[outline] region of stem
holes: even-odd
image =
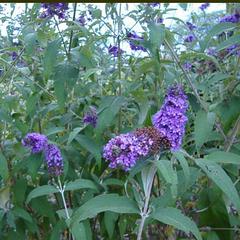
[[[118,66],[117,64],[118,70],[119,86],[119,90],[118,95],[121,96],[122,94],[121,77],[121,66],[122,68],[121,61],[120,44],[120,36],[122,29],[122,24],[121,20],[122,22],[121,15],[121,3],[118,4],[120,4],[119,8],[118,25],[118,31],[117,42],[117,46],[119,51],[118,58]],[[122,115],[122,111],[121,107],[119,111],[118,122],[118,130],[120,133],[121,129]]]
[[[155,174],[157,170],[155,165],[153,164],[150,169],[149,171],[149,175],[148,177],[149,181],[149,185],[148,186],[143,209],[141,212],[141,220],[137,236],[137,240],[141,240],[142,234],[143,229],[145,221],[148,216],[149,208],[149,203],[151,192],[152,187]]]
[[[57,21],[54,15],[54,18],[57,29],[62,41],[66,55],[68,58],[68,54],[66,46],[64,40],[62,33],[59,28],[58,22]]]
[[[59,186],[58,184],[60,194],[61,194],[62,199],[64,206],[65,212],[67,219],[70,219],[69,213],[67,208],[66,201],[64,195],[64,186],[63,188],[59,175],[58,177],[58,182]]]
[[[169,49],[174,59],[177,64],[181,69],[187,81],[191,87],[194,93],[194,94],[202,107],[206,112],[208,112],[208,108],[204,101],[203,102],[198,93],[197,90],[192,82],[190,77],[181,64],[179,59],[177,55],[174,51],[173,49],[167,40],[165,38],[164,42]],[[219,119],[216,119],[215,125],[216,127],[219,131],[223,137],[226,142],[227,138],[226,135],[225,135],[220,123]]]
[[[73,30],[72,30],[70,35],[70,39],[68,53],[70,54],[72,42],[73,34]],[[74,3],[74,8],[73,12],[74,10],[73,15],[73,20],[71,21],[75,21],[76,15],[77,3]]]

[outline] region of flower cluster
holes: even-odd
[[[54,16],[54,15],[58,16],[59,19],[64,19],[65,17],[65,13],[67,9],[68,11],[68,3],[42,3],[41,6],[44,10],[42,14],[39,16],[42,18],[50,18]]]
[[[83,122],[86,124],[90,124],[91,125],[95,128],[97,124],[97,120],[98,118],[97,114],[96,109],[95,107],[91,106],[88,112],[86,112],[83,118]]]
[[[133,33],[129,33],[128,32],[127,37],[129,40],[130,48],[135,51],[140,50],[145,52],[147,51],[145,47],[144,49],[144,47],[140,45],[141,41],[143,41],[143,37],[138,36],[135,32],[131,32]]]
[[[174,151],[179,149],[181,145],[183,136],[185,132],[185,125],[188,119],[185,114],[188,107],[187,98],[181,86],[177,85],[178,86],[171,87],[168,91],[168,93],[160,110],[154,116],[153,114],[152,120],[153,126],[159,130],[161,134],[169,140],[171,145],[171,149]]]
[[[111,168],[115,168],[120,167],[126,171],[133,167],[136,163],[136,161],[140,159],[139,158],[143,156],[147,156],[153,143],[153,141],[145,136],[138,137],[132,133],[129,133],[125,134],[120,134],[120,135],[113,138],[104,146],[103,152],[103,156],[109,163],[109,167]]]
[[[203,4],[199,7],[202,11],[203,11],[209,7],[211,5],[209,3],[205,3]]]
[[[49,142],[46,136],[42,134],[36,133],[28,133],[22,141],[23,146],[29,148],[30,148],[32,153],[37,153],[44,152],[45,154],[45,159],[47,164],[48,170],[49,173],[54,176],[58,176],[62,174],[63,172],[63,159],[61,155],[61,153],[59,149],[56,145],[47,143]]]
[[[191,70],[193,65],[189,62],[185,62],[183,65],[184,69],[188,71],[190,71]]]
[[[222,17],[220,21],[221,23],[224,22],[239,23],[240,21],[240,14],[239,13],[235,13],[235,14],[224,16],[223,19]]]
[[[61,175],[63,172],[63,158],[62,158],[60,150],[56,145],[52,144],[48,144],[45,149],[45,157],[48,168],[48,172],[52,175],[57,176]]]
[[[187,36],[184,40],[186,42],[190,43],[196,40],[195,36],[191,34]]]
[[[110,45],[108,49],[108,53],[111,54],[115,57],[119,56],[120,55],[124,52],[122,49],[117,46],[114,46]]]
[[[240,45],[239,44],[236,44],[232,45],[226,49],[226,50],[228,54],[232,54],[235,55],[240,56]]]
[[[48,140],[46,136],[38,133],[28,133],[22,141],[22,145],[25,147],[26,147],[30,148],[32,153],[38,153],[44,150],[48,142]]]
[[[85,16],[82,14],[78,19],[78,21],[81,26],[85,26],[86,22]]]
[[[148,6],[155,7],[160,6],[160,3],[148,3]]]
[[[190,22],[186,22],[186,24],[190,31],[194,31],[192,30],[196,29],[196,25],[195,25]]]

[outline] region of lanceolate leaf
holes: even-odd
[[[219,165],[214,162],[207,160],[198,159],[197,161],[196,159],[196,164],[201,168],[214,183],[224,192],[231,201],[237,208],[239,211],[240,209],[240,199],[237,191],[229,176],[226,173]]]
[[[205,157],[206,159],[207,160],[218,163],[227,163],[239,165],[240,163],[240,155],[235,154],[233,153],[221,151],[216,151],[211,153]]]
[[[188,233],[192,232],[192,233],[196,238],[198,240],[202,240],[202,238],[198,229],[195,223],[189,218],[182,214],[180,210],[175,208],[168,207],[166,208],[159,208],[154,211],[150,216],[152,218],[157,220],[161,222],[175,227],[176,228],[185,232]]]
[[[204,143],[208,140],[208,137],[212,131],[215,120],[215,114],[211,112],[207,113],[201,110],[197,113],[195,121],[194,133],[194,136],[197,148],[199,148],[200,149]]]
[[[66,191],[70,191],[82,189],[89,189],[98,190],[96,185],[95,184],[95,183],[90,180],[86,179],[78,179],[72,182],[67,183],[65,189]]]
[[[42,185],[44,186],[40,186],[31,191],[28,196],[26,202],[28,203],[34,198],[42,196],[51,194],[56,193],[58,192],[58,188],[57,190],[54,186],[48,185]]]
[[[120,196],[116,194],[104,194],[98,196],[91,199],[76,210],[72,217],[72,224],[77,221],[82,221],[86,219],[95,217],[97,214],[102,212],[109,211],[119,213],[139,213],[138,207],[136,206],[135,202],[128,198],[123,196]]]

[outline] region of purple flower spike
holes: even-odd
[[[209,7],[211,5],[209,3],[205,3],[203,4],[199,7],[202,11],[203,11]]]
[[[152,122],[154,127],[158,129],[162,136],[167,138],[171,145],[171,150],[175,151],[179,149],[182,143],[182,139],[184,135],[185,131],[185,127],[187,120],[186,111],[188,107],[187,97],[184,92],[181,86],[177,85],[178,86],[171,87],[168,91],[168,93],[161,108],[152,118]]]
[[[187,36],[184,40],[186,42],[190,42],[188,43],[195,41],[196,39],[194,35],[191,34]]]
[[[54,176],[58,176],[62,174],[63,172],[63,159],[60,150],[56,145],[52,144],[48,144],[45,149],[45,159],[47,164],[48,170],[49,173]]]
[[[140,50],[145,52],[147,51],[146,48],[145,48],[142,46],[138,44],[140,43],[144,40],[143,37],[138,36],[135,32],[131,32],[133,33],[128,33],[127,36],[129,40],[130,48],[135,51]]]
[[[160,3],[148,3],[148,6],[155,7],[160,6]]]
[[[117,56],[122,54],[124,51],[122,49],[117,47],[118,46],[112,46],[110,45],[108,49],[108,53],[113,55],[114,57],[118,57]]]
[[[25,147],[26,147],[30,148],[32,153],[38,153],[42,151],[43,151],[46,146],[48,142],[48,140],[46,136],[38,133],[28,133],[22,141],[22,145]]]
[[[111,168],[115,168],[120,167],[126,171],[130,170],[136,163],[138,159],[142,156],[147,156],[150,150],[150,148],[153,143],[154,142],[146,137],[138,137],[131,133],[126,133],[128,134],[122,134],[111,139],[104,147],[103,152],[103,156],[109,163],[109,167]]]
[[[78,22],[79,22],[81,26],[85,26],[86,22],[85,16],[83,15],[82,15],[78,18]]]
[[[184,69],[188,71],[190,71],[192,68],[192,64],[188,62],[187,62],[183,64]]]
[[[235,13],[235,14],[224,16],[225,17],[221,18],[220,23],[224,22],[239,23],[240,21],[240,14],[239,13]]]
[[[83,121],[85,124],[89,124],[91,125],[95,128],[97,124],[97,119],[98,119],[97,115],[96,108],[91,106],[89,111],[85,113],[83,120]]]
[[[193,30],[196,29],[196,26],[190,22],[186,22],[186,24],[191,32]]]
[[[59,19],[64,19],[65,17],[65,13],[68,9],[68,3],[42,3],[41,6],[44,10],[40,16],[40,18],[50,18],[54,16],[55,15],[57,15]]]
[[[213,56],[217,55],[217,52],[215,47],[210,47],[212,48],[207,49],[207,53],[208,55]]]

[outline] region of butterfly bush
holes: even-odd
[[[135,51],[141,50],[141,51],[145,52],[147,51],[146,48],[145,48],[142,46],[138,44],[140,43],[144,40],[143,37],[141,37],[134,32],[131,32],[127,34],[127,38],[129,39],[129,44],[131,49]]]
[[[45,160],[47,164],[48,170],[48,171],[51,175],[58,176],[62,174],[63,172],[63,159],[60,150],[56,145],[52,144],[48,144],[45,149]]]
[[[120,48],[118,46],[114,46],[110,45],[108,49],[108,53],[114,56],[114,57],[118,57],[117,56],[122,54],[124,51]]]
[[[91,106],[89,110],[90,111],[88,111],[84,114],[83,121],[85,124],[89,124],[93,126],[95,128],[97,124],[98,117],[97,115],[96,108],[92,106]]]
[[[24,139],[22,141],[23,146],[29,148],[30,148],[32,153],[38,153],[44,150],[48,142],[48,140],[46,136],[38,133],[32,132],[34,133],[28,133]]]
[[[56,15],[59,19],[63,19],[67,16],[65,16],[66,12],[68,9],[68,3],[42,3],[41,6],[43,9],[43,11],[41,15],[39,16],[42,18],[50,18]]]
[[[171,150],[175,151],[179,149],[182,143],[182,139],[184,135],[185,131],[185,126],[188,119],[186,115],[186,111],[188,107],[187,97],[184,92],[181,86],[177,85],[169,88],[167,95],[161,108],[157,113],[153,115],[152,120],[153,126],[158,129],[161,134],[168,139],[171,145]]]
[[[124,134],[120,134],[120,135],[113,138],[104,146],[103,152],[103,156],[109,163],[109,167],[111,168],[115,168],[120,167],[126,171],[133,167],[136,163],[139,158],[143,156],[147,156],[153,143],[153,141],[145,136],[139,136],[135,135],[132,133],[128,133]]]
[[[203,11],[209,7],[211,5],[209,3],[205,3],[203,4],[199,7],[202,11]]]
[[[103,156],[109,164],[109,168],[115,168],[119,167],[127,171],[131,169],[137,162],[139,160],[143,157],[158,153],[161,150],[165,149],[170,148],[170,143],[166,137],[162,136],[159,130],[153,127],[146,127],[144,128],[140,128],[135,131],[130,133],[122,134],[111,139],[104,147],[103,152]]]
[[[47,164],[48,170],[49,173],[54,176],[58,176],[62,174],[63,172],[63,159],[60,150],[56,145],[48,143],[48,139],[45,135],[33,132],[34,133],[28,133],[22,141],[22,145],[25,147],[30,148],[32,153],[37,153],[44,152],[45,156],[45,160]]]

